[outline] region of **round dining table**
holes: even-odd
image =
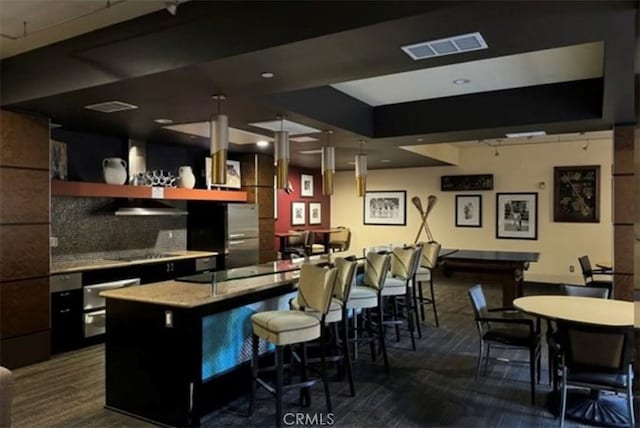
[[[635,312],[640,311],[640,304],[636,303],[616,300],[585,297],[557,295],[541,295],[517,298],[512,301],[514,307],[530,315],[551,320],[562,320],[579,323],[610,326],[632,326],[639,327]],[[624,401],[615,396],[604,395],[598,390],[592,390],[590,394],[584,394],[578,391],[574,394],[570,390],[567,402],[567,416],[578,421],[607,426],[619,426],[626,423],[625,418],[619,416],[627,413]],[[609,417],[613,414],[614,418]]]

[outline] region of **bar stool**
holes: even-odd
[[[386,373],[389,373],[389,367],[384,334],[384,330],[382,304],[382,291],[384,288],[386,277],[389,268],[391,256],[385,253],[381,254],[371,252],[366,255],[363,285],[357,285],[351,288],[351,292],[347,304],[347,309],[353,310],[355,319],[355,314],[360,310],[366,310],[367,314],[368,340],[371,347],[372,358],[375,362],[376,355],[372,327],[373,320],[371,314],[372,308],[378,308],[377,326],[378,340],[383,356]],[[357,348],[358,339],[356,335],[355,339]],[[357,334],[357,330],[354,326],[354,333]]]
[[[287,345],[302,344],[302,366],[301,383],[286,385],[287,389],[294,387],[301,387],[301,400],[305,391],[316,382],[316,379],[310,380],[306,379],[306,342],[320,338],[321,348],[321,365],[320,374],[323,382],[326,402],[328,413],[332,412],[328,381],[326,374],[326,364],[324,344],[325,337],[324,330],[324,325],[336,283],[337,269],[327,269],[304,263],[301,268],[297,297],[303,309],[309,308],[316,311],[321,315],[320,319],[303,311],[267,311],[254,314],[251,319],[253,329],[251,369],[252,380],[248,415],[252,415],[255,402],[256,389],[258,384],[274,395],[276,399],[276,426],[281,427],[282,416],[283,370],[284,366],[283,355],[283,348]],[[258,377],[258,350],[260,337],[275,346],[275,361],[276,375],[275,388]]]
[[[399,325],[403,322],[398,320],[397,305],[395,298],[400,297],[404,297],[404,306],[406,310],[407,326],[410,333],[412,345],[412,349],[416,351],[415,337],[414,333],[415,325],[419,325],[417,317],[415,301],[413,297],[413,287],[410,283],[414,278],[422,252],[422,246],[408,246],[403,248],[397,247],[393,249],[391,261],[391,271],[387,275],[384,288],[382,291],[382,297],[390,297],[394,298],[393,307],[393,320],[383,321],[387,324],[395,324],[397,340],[399,342]]]
[[[337,273],[336,284],[330,306],[325,321],[326,325],[337,326],[337,323],[342,322],[342,336],[339,345],[343,354],[339,358],[343,363],[345,367],[350,388],[350,392],[351,396],[355,396],[355,391],[352,374],[351,360],[348,342],[348,320],[346,302],[348,301],[357,268],[357,261],[343,258],[336,258],[334,262]],[[294,310],[301,310],[320,319],[321,315],[319,312],[308,307],[302,307],[300,300],[297,296],[290,300],[290,307]]]
[[[420,259],[420,265],[417,270],[414,281],[416,284],[416,294],[413,295],[416,300],[416,307],[419,306],[421,319],[425,321],[425,315],[424,306],[432,304],[436,327],[439,327],[439,325],[433,281],[433,271],[437,268],[438,256],[442,245],[434,241],[421,243],[423,248],[422,256]],[[423,294],[422,283],[429,280],[430,292],[430,297],[425,298]]]

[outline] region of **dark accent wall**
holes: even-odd
[[[0,110],[0,230],[0,364],[11,369],[48,359],[50,354],[49,305],[49,237],[50,222],[49,199],[50,194],[49,175],[49,119],[31,116]]]

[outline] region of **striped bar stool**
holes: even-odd
[[[375,340],[372,327],[374,322],[371,312],[373,308],[378,308],[377,313],[377,319],[375,323],[377,327],[377,339],[382,352],[386,372],[389,373],[389,367],[384,334],[384,326],[382,316],[382,291],[384,288],[386,277],[389,268],[391,256],[388,254],[378,254],[370,251],[366,257],[363,285],[357,285],[352,288],[347,304],[347,309],[352,309],[354,312],[354,321],[358,310],[365,310],[367,314],[367,318],[366,323],[369,336],[367,339],[371,347],[372,358],[375,362],[376,355],[375,348]],[[357,348],[357,330],[354,326],[354,335]]]
[[[324,386],[326,403],[328,413],[332,412],[328,381],[326,373],[326,363],[324,342],[325,338],[321,326],[325,323],[336,281],[337,269],[327,269],[308,264],[303,264],[301,270],[297,297],[299,302],[303,303],[302,309],[308,308],[321,314],[320,318],[301,311],[267,311],[254,314],[251,318],[253,330],[251,369],[252,373],[252,382],[250,394],[249,417],[253,414],[257,384],[261,386],[274,395],[276,399],[276,426],[281,427],[282,418],[283,371],[284,366],[283,355],[283,348],[287,345],[301,344],[302,349],[302,370],[301,383],[286,385],[287,389],[297,387],[301,387],[301,401],[304,397],[303,392],[315,383],[317,379],[307,380],[306,375],[306,343],[320,337],[321,361],[320,373]],[[258,350],[260,337],[275,346],[275,355],[276,375],[275,388],[259,377],[258,358]]]
[[[441,246],[438,242],[431,241],[421,243],[423,247],[423,251],[419,266],[415,275],[416,291],[417,293],[413,295],[417,302],[415,306],[419,307],[422,322],[425,318],[424,305],[432,305],[436,327],[439,327],[439,325],[433,281],[433,272],[437,267],[438,259]],[[423,292],[422,283],[429,280],[430,292],[430,297],[425,298]]]
[[[391,261],[391,271],[387,275],[384,288],[382,291],[382,297],[390,297],[394,299],[392,303],[393,313],[393,319],[385,321],[385,324],[395,324],[397,340],[399,342],[399,325],[403,322],[398,319],[398,314],[396,298],[404,298],[404,305],[406,312],[407,327],[410,333],[412,345],[412,349],[416,350],[414,330],[418,322],[415,303],[413,296],[413,286],[411,283],[418,267],[418,263],[422,253],[422,246],[408,246],[403,248],[397,247],[393,249]]]
[[[351,396],[355,396],[355,391],[352,374],[351,360],[348,342],[348,326],[347,305],[344,303],[348,301],[357,268],[357,263],[355,260],[351,261],[344,258],[336,258],[334,262],[337,273],[336,285],[334,291],[329,310],[325,319],[325,325],[331,325],[337,328],[337,323],[342,323],[342,332],[339,346],[342,352],[342,356],[337,358],[343,362],[350,388],[350,392]],[[320,319],[321,313],[310,308],[302,303],[300,295],[290,300],[290,307],[295,310],[303,310],[308,314],[312,315]],[[336,333],[335,341],[339,340]]]

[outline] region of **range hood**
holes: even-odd
[[[114,214],[118,216],[180,216],[187,215],[188,212],[157,200],[149,199],[129,199],[117,201],[114,206]]]

